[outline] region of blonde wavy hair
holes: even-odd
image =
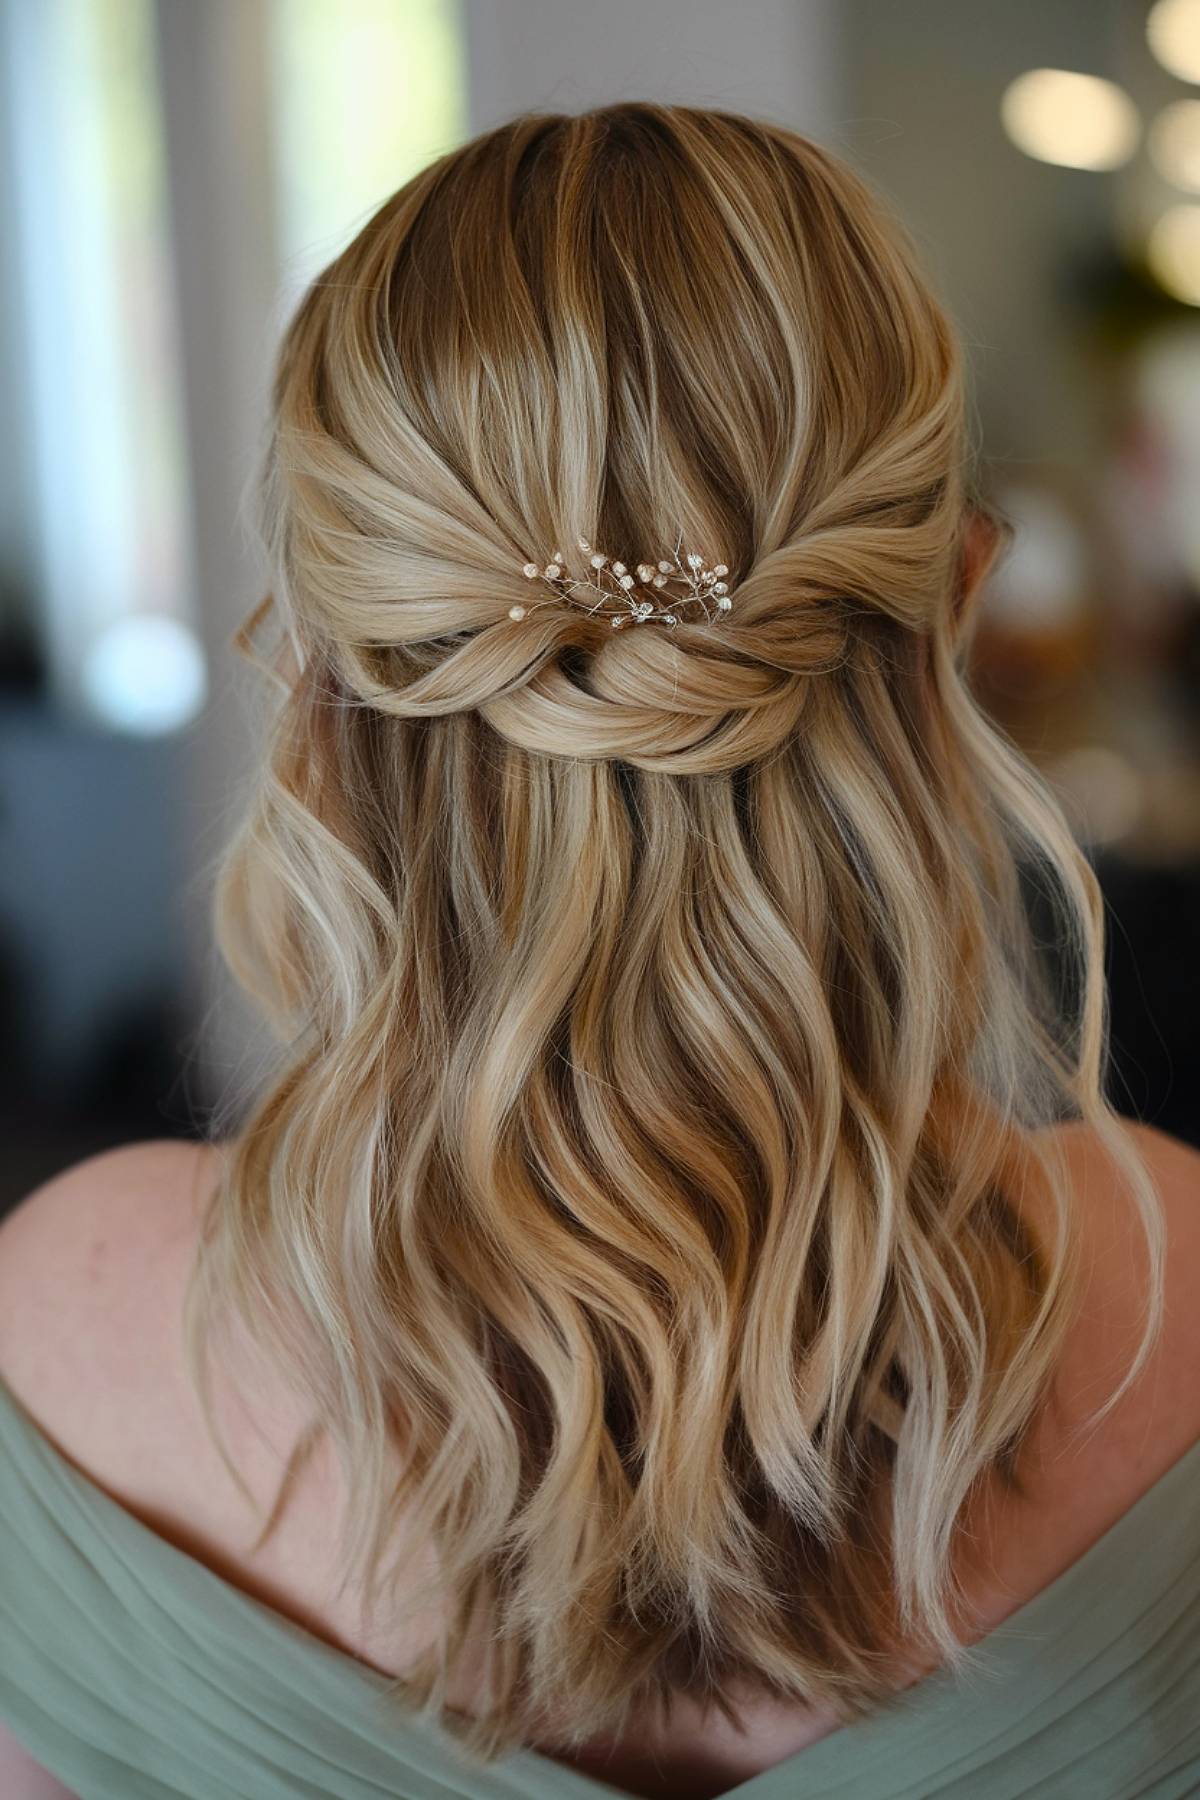
[[[848,168],[802,136],[720,112],[631,103],[576,116],[525,116],[448,154],[393,196],[307,291],[281,345],[261,494],[277,612],[295,641],[257,793],[220,876],[218,940],[285,1046],[279,1065],[230,1140],[188,1297],[189,1366],[206,1396],[217,1319],[243,1323],[295,1385],[343,1460],[349,1497],[339,1570],[395,1616],[437,1594],[439,1630],[396,1687],[488,1758],[535,1737],[577,1745],[683,1693],[729,1713],[734,1686],[858,1713],[888,1689],[891,1654],[916,1642],[957,1663],[955,1529],[984,1476],[1007,1473],[1048,1391],[1072,1305],[1072,1200],[1052,1123],[1089,1121],[1125,1172],[1155,1246],[1154,1197],[1103,1097],[1104,1012],[1096,883],[1041,781],[981,713],[964,682],[971,499],[960,351],[901,231]],[[522,565],[583,536],[633,561],[679,538],[729,563],[733,612],[619,631],[574,605],[531,608]],[[447,1687],[482,1619],[487,1703],[460,1718]],[[1053,971],[1033,940],[1030,895],[1054,922]],[[432,1586],[412,1579],[417,1546],[434,1551]]]

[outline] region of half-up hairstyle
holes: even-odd
[[[447,155],[391,198],[306,293],[281,346],[262,496],[277,615],[295,643],[255,801],[222,869],[217,920],[224,953],[281,1038],[281,1063],[229,1143],[188,1302],[196,1381],[218,1317],[241,1320],[284,1370],[344,1460],[349,1498],[341,1568],[378,1607],[416,1605],[412,1557],[433,1550],[442,1630],[396,1691],[437,1712],[469,1644],[488,1646],[486,1701],[451,1724],[478,1753],[617,1733],[634,1708],[684,1694],[727,1710],[733,1687],[859,1711],[886,1690],[891,1653],[914,1642],[955,1661],[955,1528],[983,1477],[1007,1471],[1048,1390],[1073,1296],[1071,1197],[1050,1124],[1089,1121],[1125,1172],[1156,1247],[1153,1198],[1104,1102],[1100,908],[1094,880],[1039,779],[982,715],[964,683],[970,503],[960,350],[901,232],[847,167],[801,136],[723,113],[629,103],[577,117],[524,117]],[[532,606],[523,568],[584,537],[632,563],[681,541],[729,565],[733,611],[623,629],[572,604]],[[1055,922],[1052,979],[1028,925],[1030,892]],[[1045,1229],[1033,1233],[1020,1198],[1037,1190]]]

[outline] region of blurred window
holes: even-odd
[[[0,647],[18,626],[40,645],[54,695],[69,711],[121,730],[157,732],[185,723],[204,701],[203,655],[194,631],[189,468],[170,231],[188,232],[188,220],[171,220],[154,0],[0,0],[0,202],[11,225],[0,295],[0,368],[7,385],[5,462],[11,466],[0,509]],[[269,89],[260,102],[270,121],[285,306],[389,194],[465,133],[464,39],[456,0],[255,0],[264,6]]]
[[[462,25],[453,0],[269,0],[281,249],[290,288],[298,288],[337,253],[384,199],[436,156],[454,147],[466,131],[466,87]]]
[[[6,518],[7,535],[24,532],[26,543],[3,545],[7,565],[24,567],[32,590],[21,597],[28,625],[37,627],[56,697],[69,708],[120,727],[131,722],[106,709],[106,688],[88,675],[91,658],[105,659],[105,635],[135,615],[172,616],[181,630],[191,610],[182,390],[172,290],[164,150],[151,0],[0,0],[7,136],[2,160],[11,265],[0,329],[15,388],[6,458],[26,463],[27,519]]]

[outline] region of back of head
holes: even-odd
[[[954,1651],[947,1602],[951,1532],[973,1484],[1012,1455],[1044,1392],[1067,1309],[1069,1197],[1037,1126],[1075,1115],[1105,1128],[1095,886],[1038,781],[979,714],[961,674],[971,586],[963,394],[957,344],[902,235],[849,170],[804,138],[729,115],[641,104],[517,121],[448,155],[394,196],[310,289],[285,335],[263,491],[278,600],[298,648],[255,806],[230,854],[220,895],[222,943],[286,1044],[284,1066],[234,1141],[194,1291],[196,1334],[228,1307],[286,1359],[355,1473],[346,1559],[380,1593],[398,1513],[438,1548],[447,1640],[410,1686],[433,1705],[480,1602],[494,1643],[492,1698],[471,1741],[494,1750],[566,1717],[568,1739],[614,1729],[634,1702],[679,1692],[723,1700],[733,1681],[855,1708],[881,1691],[881,1655],[903,1636]],[[730,604],[638,618],[591,561],[687,571],[725,566]],[[1054,899],[1067,977],[1055,988],[1040,979],[1017,875],[1022,858]],[[1057,1206],[1060,1229],[1033,1241],[1013,1194],[1036,1179]]]

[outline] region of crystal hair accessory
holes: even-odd
[[[609,614],[614,602],[619,609],[610,615],[613,630],[649,621],[676,626],[684,609],[698,605],[709,622],[732,609],[727,566],[719,562],[708,568],[705,558],[695,552],[685,553],[680,542],[671,556],[635,564],[633,571],[580,538],[577,546],[588,562],[588,575],[580,580],[570,573],[560,550],[544,566],[530,561],[522,567],[527,579],[544,583],[560,599],[594,613]],[[520,621],[532,609],[519,604],[509,608],[509,617]],[[534,601],[534,608],[549,601]]]

